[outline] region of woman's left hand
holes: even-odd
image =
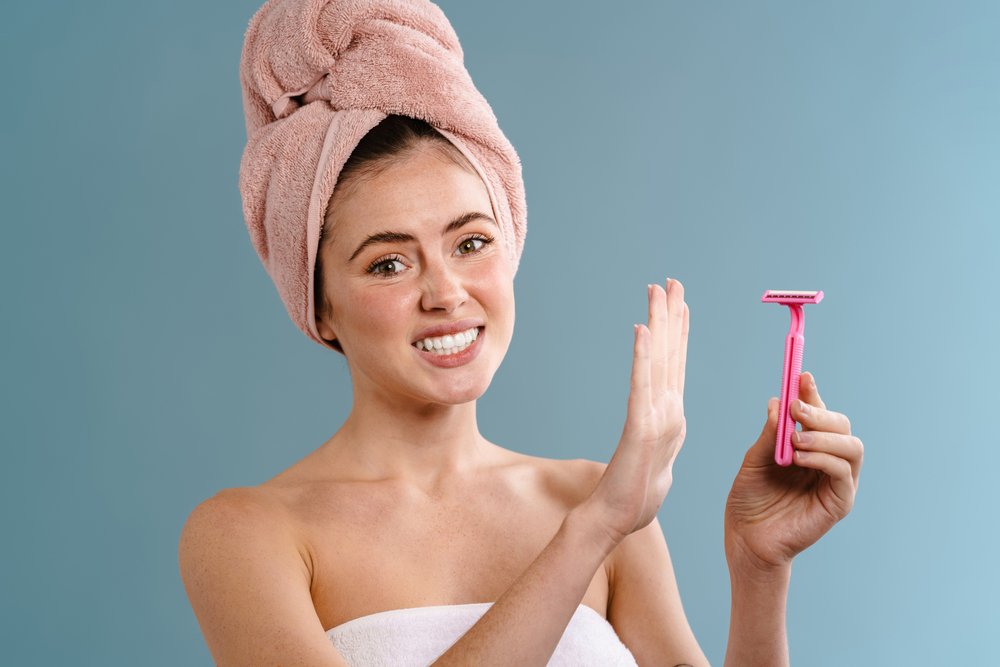
[[[795,556],[814,543],[848,513],[854,505],[863,457],[863,442],[851,434],[851,426],[847,416],[826,409],[811,373],[801,373],[799,399],[807,404],[806,412],[795,402],[790,416],[804,428],[793,435],[794,456],[792,466],[778,466],[774,458],[779,402],[776,397],[768,401],[768,419],[758,440],[748,451],[728,497],[725,513],[725,547],[730,566],[764,574],[788,567]]]

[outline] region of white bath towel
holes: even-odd
[[[457,605],[442,605],[390,610],[357,618],[328,630],[327,634],[338,651],[352,667],[426,667],[444,653],[482,617],[493,603],[485,602]],[[591,607],[581,604],[573,615],[548,664],[553,667],[638,667],[634,657],[617,635],[610,623]]]

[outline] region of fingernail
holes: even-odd
[[[803,414],[808,414],[810,413],[810,409],[808,405],[804,401],[800,400],[799,401],[798,400],[800,412]]]
[[[800,431],[796,431],[794,435],[797,444],[807,444],[812,441],[812,437],[809,433]]]

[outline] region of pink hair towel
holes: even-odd
[[[239,177],[245,220],[254,246],[295,324],[309,337],[331,350],[315,328],[313,273],[325,210],[343,166],[363,136],[391,113],[426,120],[458,148],[476,168],[488,190],[494,214],[516,273],[526,233],[526,205],[519,157],[499,127],[491,108],[476,88],[463,63],[463,53],[456,34],[440,8],[427,0],[269,0],[253,15],[246,33],[240,67],[247,135]]]

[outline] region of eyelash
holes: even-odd
[[[393,276],[400,272],[392,272],[382,273],[376,270],[380,265],[393,261],[403,261],[398,255],[393,254],[387,256],[381,257],[372,262],[366,269],[366,272],[380,278],[385,278]],[[483,241],[483,246],[468,253],[464,253],[464,256],[469,256],[477,254],[483,251],[490,244],[494,242],[494,237],[482,234],[474,234],[462,239],[459,243],[459,247],[471,240],[479,240]]]

